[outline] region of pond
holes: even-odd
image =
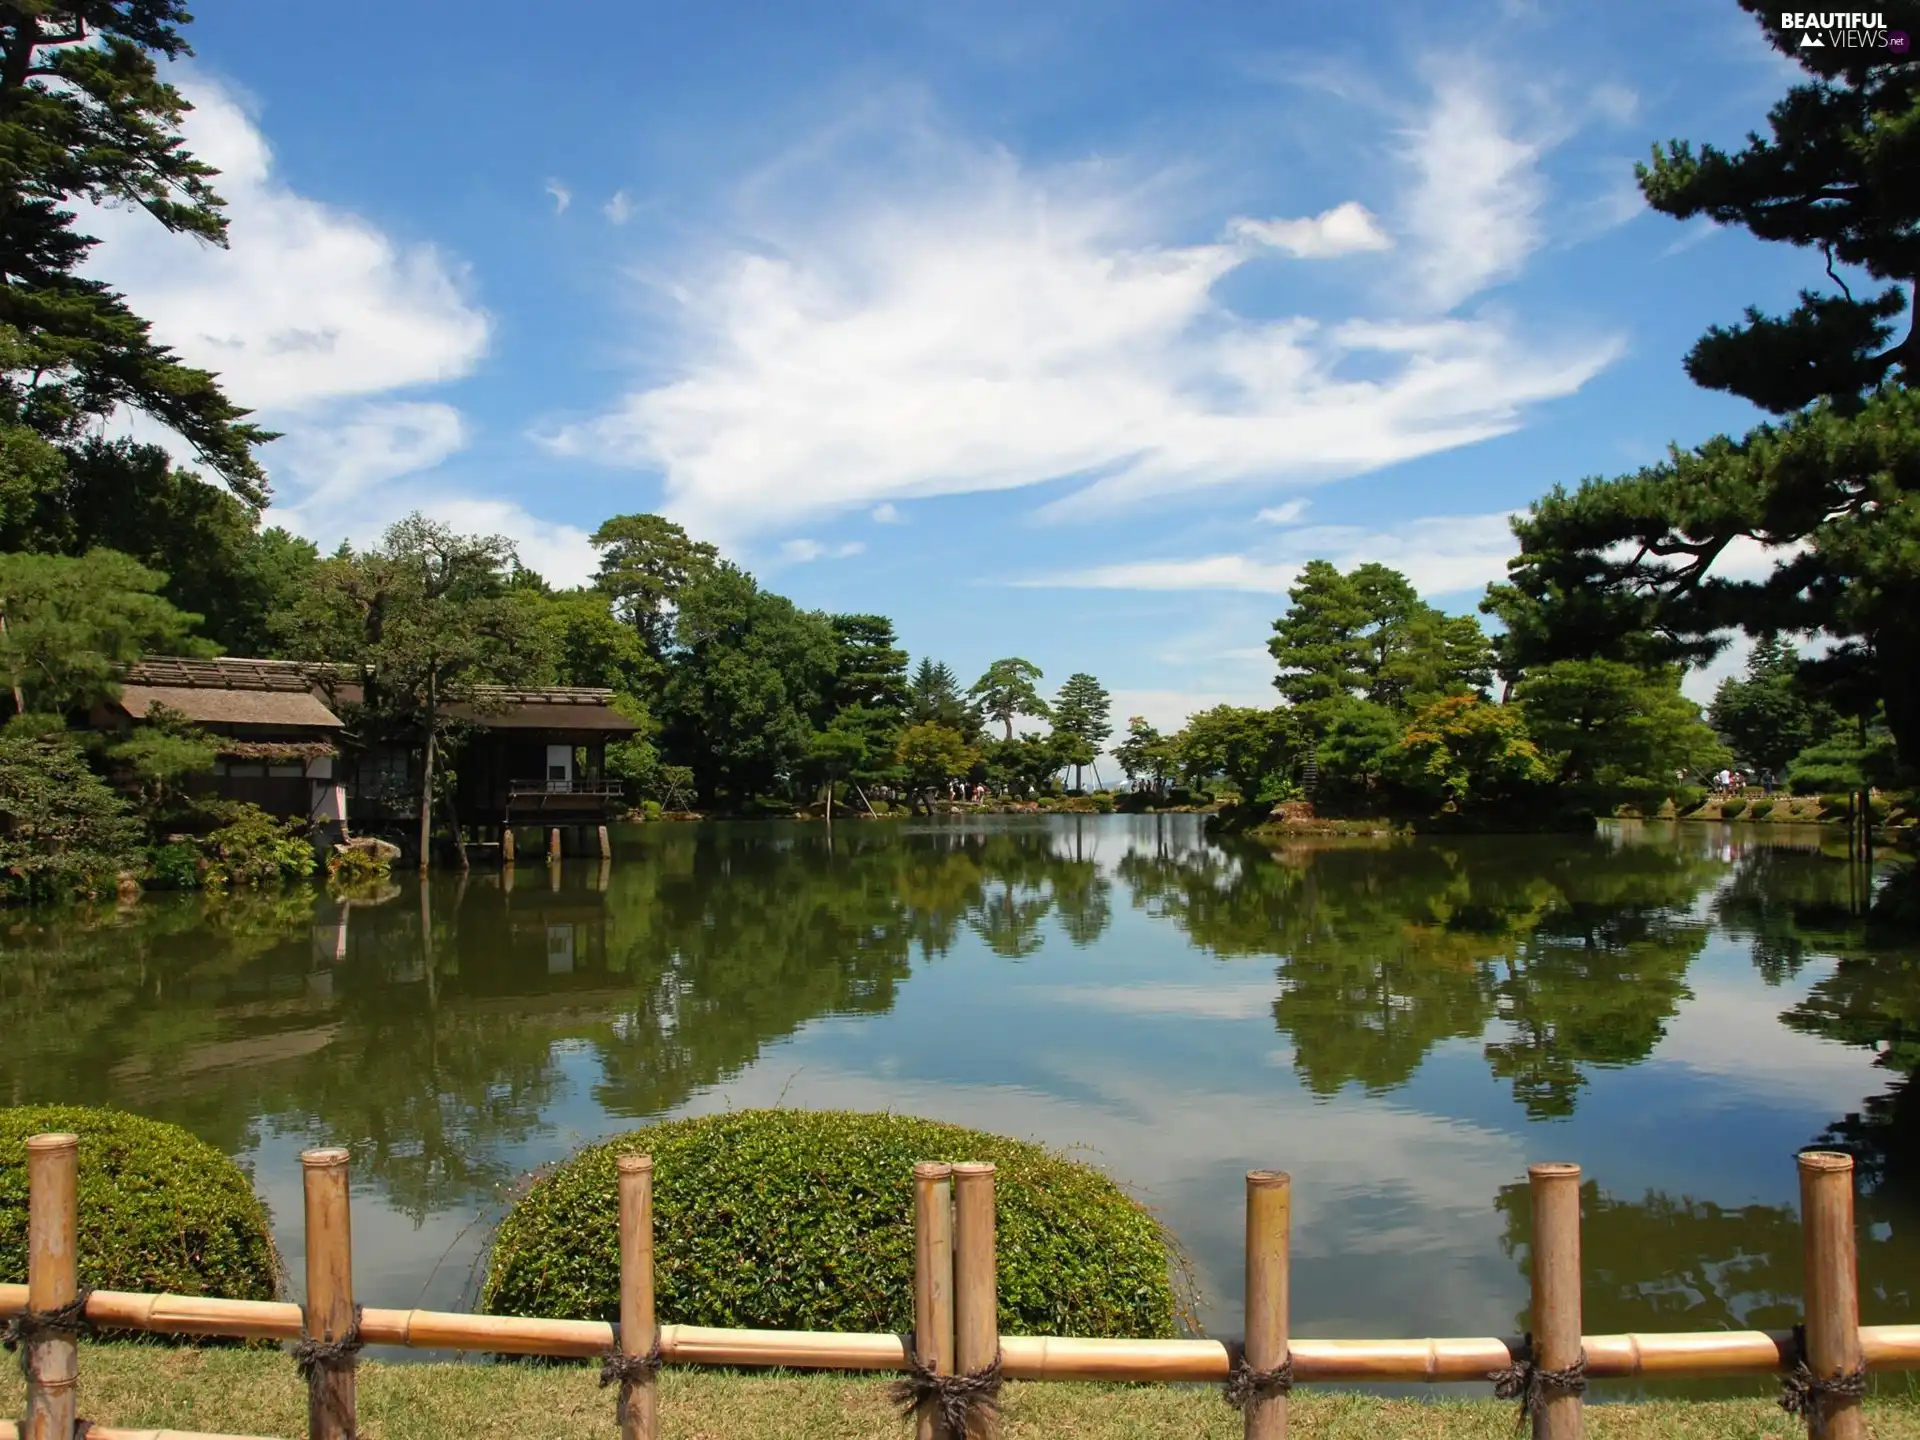
[[[1800,1285],[1794,1151],[1818,1140],[1861,1156],[1862,1311],[1868,1323],[1918,1320],[1920,1164],[1911,1071],[1920,1057],[1920,950],[1876,947],[1858,918],[1860,878],[1822,833],[1785,827],[1615,824],[1590,837],[1214,845],[1191,816],[1091,816],[898,823],[653,826],[617,832],[615,860],[398,881],[384,901],[341,906],[319,891],[222,899],[156,895],[117,913],[14,913],[0,931],[0,1085],[7,1100],[112,1104],[185,1125],[245,1163],[271,1207],[296,1285],[301,1267],[298,1150],[320,1142],[352,1147],[357,1285],[366,1304],[457,1308],[471,1301],[491,1225],[524,1172],[650,1117],[758,1105],[894,1109],[1040,1140],[1101,1164],[1162,1216],[1192,1254],[1209,1331],[1237,1332],[1243,1172],[1282,1167],[1295,1176],[1294,1331],[1323,1336],[1512,1334],[1524,1307],[1525,1165],[1550,1158],[1585,1166],[1588,1331],[1791,1325]]]

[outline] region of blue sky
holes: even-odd
[[[178,81],[198,106],[188,132],[231,203],[232,250],[211,251],[122,214],[101,215],[97,270],[286,437],[268,449],[278,520],[331,547],[419,507],[469,529],[505,531],[550,580],[585,578],[593,526],[613,512],[663,510],[805,606],[890,613],[914,656],[932,653],[969,680],[997,655],[1026,655],[1057,681],[1086,668],[1115,691],[1116,711],[1172,724],[1197,704],[1272,702],[1265,642],[1294,568],[1311,557],[1394,563],[1449,609],[1468,610],[1511,550],[1504,517],[1552,485],[1630,468],[1756,418],[1743,404],[1692,388],[1679,359],[1706,325],[1786,302],[1820,273],[1804,255],[1644,211],[1630,169],[1656,139],[1738,141],[1793,78],[1732,0],[1489,0],[1468,4],[855,3],[764,5],[338,3],[321,7],[201,0]]]

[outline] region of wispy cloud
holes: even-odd
[[[1547,141],[1520,133],[1496,99],[1500,89],[1488,75],[1451,67],[1436,84],[1433,107],[1405,136],[1403,155],[1416,177],[1401,208],[1401,224],[1413,239],[1412,273],[1426,299],[1438,309],[1449,309],[1492,284],[1512,277],[1542,242],[1546,186],[1539,162]]]
[[[1405,255],[1421,291],[1412,311],[1365,316],[1237,314],[1218,293],[1222,281],[1249,266],[1345,252],[1364,265],[1386,232],[1356,200],[1301,221],[1218,218],[1214,243],[1170,243],[1196,217],[1170,214],[1115,166],[1036,172],[1002,151],[977,149],[884,109],[807,143],[744,187],[733,239],[700,246],[697,259],[661,268],[657,294],[675,309],[664,369],[597,416],[544,434],[556,451],[663,473],[667,512],[697,531],[729,539],[855,508],[931,495],[1010,490],[1078,476],[1081,486],[1042,512],[1063,519],[1232,483],[1309,483],[1337,479],[1515,430],[1530,405],[1576,391],[1620,352],[1610,337],[1566,331],[1538,341],[1504,317],[1434,316],[1432,302],[1454,303],[1517,268],[1539,241],[1537,144],[1509,133],[1492,102],[1463,80],[1447,80],[1408,143],[1415,175],[1404,204]]]
[[[624,225],[632,215],[634,207],[630,198],[623,189],[615,193],[604,205],[603,212],[608,221],[617,226]]]
[[[883,502],[870,512],[870,519],[878,524],[895,525],[905,523],[905,516],[899,507],[890,502]]]
[[[1391,249],[1392,242],[1369,211],[1357,202],[1348,201],[1312,218],[1261,220],[1239,218],[1230,223],[1230,234],[1281,250],[1297,259],[1331,258],[1354,253]]]
[[[865,546],[863,542],[851,541],[833,545],[809,538],[794,538],[783,542],[780,551],[781,558],[790,563],[806,563],[822,559],[840,559],[853,557],[864,552]]]
[[[1489,514],[1419,518],[1383,531],[1351,526],[1301,527],[1285,532],[1276,544],[1258,553],[1225,553],[1192,558],[1128,561],[1013,582],[1024,587],[1116,589],[1159,591],[1236,591],[1283,595],[1294,583],[1307,560],[1323,557],[1343,569],[1369,562],[1385,564],[1404,573],[1424,595],[1439,595],[1475,590],[1506,575],[1506,560],[1516,551],[1508,511]]]
[[[572,203],[572,193],[569,187],[555,177],[545,181],[544,190],[554,201],[556,215],[564,214]]]
[[[1260,522],[1276,525],[1290,525],[1308,509],[1309,501],[1303,498],[1297,498],[1278,505],[1260,510],[1255,517]]]

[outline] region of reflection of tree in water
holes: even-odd
[[[1714,897],[1714,920],[1730,935],[1748,942],[1754,965],[1768,984],[1776,985],[1798,974],[1812,959],[1870,952],[1869,928],[1862,912],[1860,870],[1813,846],[1768,845],[1754,848],[1739,858],[1728,881]]]
[[[388,903],[346,909],[308,889],[272,897],[154,897],[126,913],[32,915],[0,935],[0,1021],[13,1041],[0,1052],[0,1081],[10,1099],[116,1104],[182,1123],[233,1153],[251,1148],[263,1131],[351,1145],[358,1177],[415,1218],[492,1197],[520,1169],[518,1155],[571,1084],[584,1073],[600,1106],[624,1117],[660,1113],[751,1063],[767,1046],[821,1015],[884,1013],[915,959],[944,955],[965,931],[1008,953],[1032,953],[1050,913],[1076,943],[1095,939],[1108,922],[1106,881],[1045,831],[901,838],[848,825],[827,842],[823,833],[670,831],[605,871],[569,866],[555,890],[544,867],[522,867],[510,887],[493,872],[404,889]],[[1006,896],[1014,896],[1016,925],[1005,923]]]
[[[1508,1034],[1485,1045],[1486,1060],[1533,1115],[1570,1114],[1586,1066],[1632,1063],[1647,1056],[1686,993],[1682,977],[1708,933],[1685,909],[1721,873],[1720,863],[1670,848],[1531,836],[1522,841],[1297,844],[1273,853],[1253,847],[1165,856],[1136,850],[1119,863],[1137,904],[1177,921],[1196,943],[1223,957],[1271,955],[1280,959],[1274,1021],[1294,1042],[1296,1071],[1315,1094],[1332,1094],[1351,1081],[1378,1092],[1405,1084],[1435,1045],[1445,1040],[1478,1038],[1495,1018],[1508,1022]]]

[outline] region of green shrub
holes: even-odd
[[[1115,809],[1115,797],[1109,791],[1096,791],[1090,798],[1096,813],[1111,814]]]
[[[222,802],[217,812],[224,823],[205,837],[204,844],[209,861],[207,884],[249,886],[310,877],[315,869],[315,852],[295,822],[282,821],[247,802]]]
[[[1868,812],[1873,823],[1878,824],[1884,823],[1893,812],[1894,807],[1890,801],[1877,795],[1869,799]]]
[[[40,733],[33,716],[15,716],[0,735],[0,903],[88,898],[112,894],[120,871],[138,869],[140,828],[121,797],[90,770],[78,745],[63,733]]]
[[[205,868],[204,858],[198,846],[186,841],[174,841],[155,847],[151,852],[147,884],[157,888],[176,889],[194,889],[203,885]]]
[[[618,1316],[617,1154],[650,1153],[655,1161],[656,1295],[663,1323],[899,1333],[912,1328],[911,1168],[917,1160],[987,1160],[997,1164],[999,1323],[1003,1333],[1149,1337],[1173,1334],[1175,1304],[1170,1274],[1171,1242],[1154,1218],[1100,1173],[1028,1143],[927,1120],[887,1114],[754,1110],[660,1123],[586,1149],[538,1180],[504,1220],[495,1236],[481,1301],[485,1312],[604,1319]]]
[[[1748,812],[1751,819],[1756,820],[1764,819],[1774,811],[1775,803],[1771,798],[1764,798],[1753,802]]]
[[[1725,820],[1732,820],[1740,816],[1747,809],[1747,802],[1744,798],[1736,797],[1723,802],[1721,809],[1721,818]]]
[[[657,821],[661,819],[663,811],[660,801],[653,799],[645,799],[640,806],[643,819],[647,821]]]
[[[355,846],[335,849],[328,857],[326,864],[329,886],[343,890],[357,890],[379,885],[390,877],[391,863],[387,855],[369,847]]]
[[[1835,818],[1844,817],[1851,809],[1852,797],[1844,793],[1826,793],[1819,796],[1819,803],[1823,812]]]
[[[168,1292],[240,1299],[275,1299],[278,1289],[279,1267],[266,1214],[243,1172],[224,1154],[179,1127],[112,1110],[69,1106],[0,1108],[0,1281],[18,1283],[26,1280],[28,1175],[25,1140],[37,1133],[67,1131],[80,1136],[78,1171],[78,1265],[80,1282],[102,1288],[141,1292]]]

